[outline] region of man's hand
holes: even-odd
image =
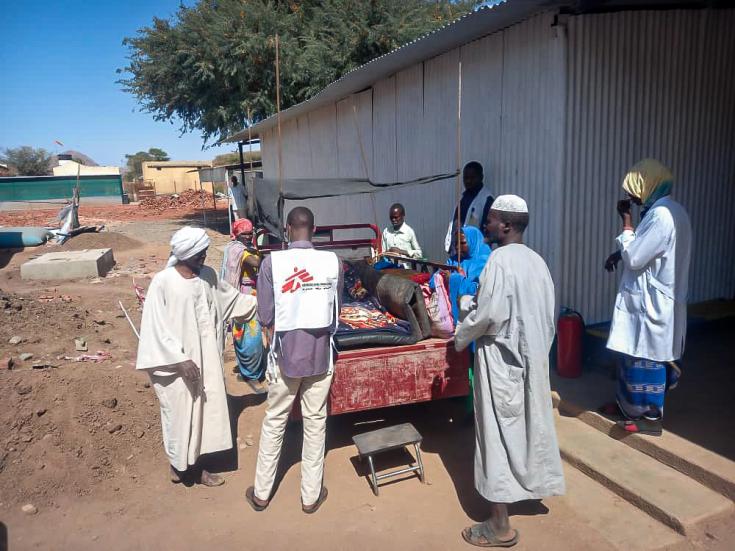
[[[605,263],[605,270],[610,273],[615,271],[617,268],[617,266],[621,259],[621,255],[620,251],[615,251],[617,252],[611,254],[607,259]]]
[[[196,364],[191,360],[187,360],[181,363],[180,363],[178,368],[180,372],[184,379],[196,386],[199,384],[200,378],[200,371]]]

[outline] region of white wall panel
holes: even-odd
[[[261,159],[264,177],[269,178],[273,178],[277,177],[277,146],[275,134],[273,130],[267,130],[261,134]]]
[[[425,153],[424,163],[426,175],[452,172],[457,169],[456,147],[457,139],[457,119],[459,72],[459,48],[424,62],[424,122],[422,132],[420,126],[416,129],[425,145],[424,149]]]
[[[425,163],[427,143],[427,136],[416,131],[423,124],[424,110],[423,97],[424,93],[423,70],[423,64],[416,64],[410,68],[400,72],[396,76],[396,131],[397,161],[397,180],[410,180],[425,176]]]
[[[396,77],[392,77],[376,82],[373,86],[373,103],[372,107],[373,119],[372,123],[373,131],[373,168],[374,174],[373,179],[378,182],[389,182],[396,181],[397,177],[396,156],[397,152],[396,137]]]
[[[529,203],[530,223],[525,238],[526,243],[545,258],[558,289],[560,269],[560,221],[561,164],[563,145],[564,119],[560,114],[564,101],[563,57],[565,38],[552,28],[553,14],[544,14],[505,30],[503,36],[502,113],[500,137],[493,149],[498,152],[498,159],[492,166],[498,178],[491,185],[496,195],[510,193],[521,195]]]
[[[312,170],[315,177],[334,178],[338,176],[337,120],[335,103],[310,112],[308,115]]]
[[[503,33],[497,33],[463,46],[461,50],[462,68],[462,105],[461,150],[463,164],[472,160],[481,162],[485,170],[485,181],[494,193],[499,173],[498,163],[501,144],[502,87],[503,73]]]
[[[643,157],[654,157],[670,167],[675,175],[674,196],[689,210],[694,230],[694,254],[691,266],[690,301],[735,296],[735,248],[732,244],[735,232],[735,121],[735,13],[731,10],[681,10],[587,15],[572,18],[569,23],[567,130],[563,230],[565,248],[563,258],[563,301],[568,305],[580,309],[591,322],[610,318],[618,280],[600,269],[621,223],[615,212],[615,201],[622,197],[621,182],[627,169]]]
[[[369,178],[371,173],[372,151],[372,90],[368,90],[361,93],[352,95],[337,103],[337,141],[339,165],[339,176],[350,178]]]

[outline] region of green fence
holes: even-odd
[[[7,201],[36,201],[66,199],[71,199],[73,190],[77,180],[76,176],[37,176],[35,177],[6,177],[0,178],[0,202]],[[122,181],[120,175],[105,175],[101,176],[83,176],[79,177],[80,185],[80,198],[91,197],[117,197],[121,199],[123,194]]]

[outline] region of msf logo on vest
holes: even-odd
[[[313,278],[307,270],[303,269],[300,270],[296,267],[294,267],[294,274],[288,277],[282,287],[281,292],[284,293],[293,293],[300,289],[304,283],[308,283],[314,280]]]
[[[294,267],[294,273],[286,279],[280,291],[284,294],[289,293],[294,293],[300,289],[304,291],[319,289],[328,289],[332,285],[328,282],[322,283],[313,281],[313,277],[307,270]]]

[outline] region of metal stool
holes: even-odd
[[[387,478],[417,471],[422,484],[426,482],[419,444],[422,442],[422,437],[410,422],[398,425],[384,428],[361,434],[353,437],[353,441],[357,448],[361,459],[367,457],[371,473],[371,485],[375,496],[379,495],[378,481]],[[408,467],[379,475],[375,471],[373,458],[375,454],[405,447],[413,443],[416,453],[417,464]]]

